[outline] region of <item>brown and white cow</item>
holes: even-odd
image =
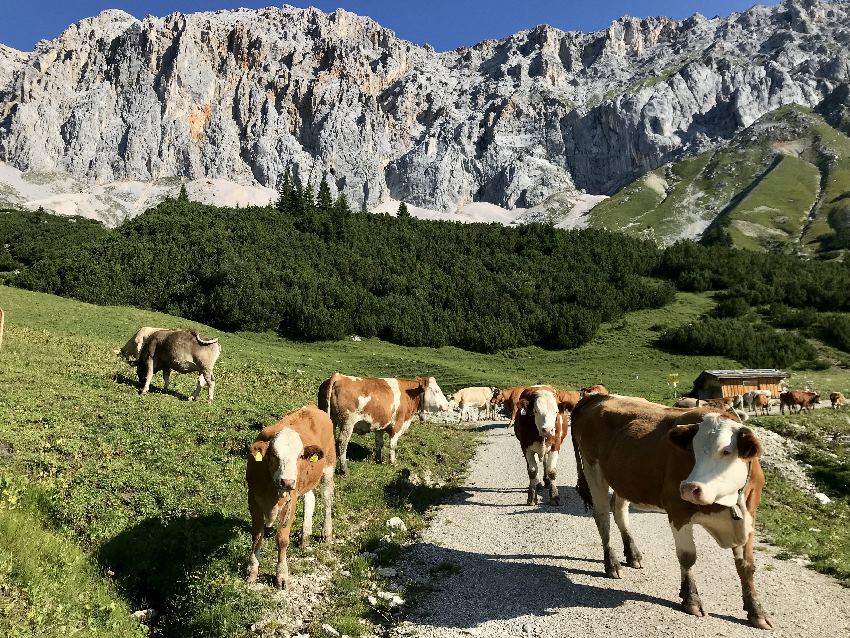
[[[450,409],[458,407],[460,411],[459,422],[461,422],[465,412],[469,417],[469,408],[475,408],[479,411],[484,408],[486,417],[490,417],[491,408],[495,414],[495,406],[490,402],[498,388],[492,387],[467,387],[456,392],[448,398]]]
[[[770,397],[766,395],[762,394],[758,394],[753,396],[752,405],[754,410],[756,414],[768,415],[770,406]]]
[[[174,332],[170,329],[151,327],[141,327],[126,343],[118,352],[120,356],[127,360],[132,365],[135,363],[148,339],[156,332]]]
[[[529,479],[527,505],[536,505],[538,489],[549,488],[549,504],[554,505],[560,504],[557,482],[557,462],[562,443],[567,434],[568,422],[565,412],[568,407],[564,404],[559,405],[554,391],[543,386],[524,390],[517,403],[518,411],[514,425],[514,432],[519,442],[526,462]],[[542,484],[538,477],[539,471],[539,462],[543,464],[543,477]]]
[[[846,405],[846,401],[843,393],[839,392],[831,392],[830,395],[830,402],[833,409],[838,409]]]
[[[556,396],[559,406],[563,406],[563,408],[572,413],[572,411],[581,399],[581,392],[578,391],[556,390]]]
[[[347,448],[353,433],[375,432],[375,461],[381,463],[384,432],[389,433],[390,463],[395,464],[398,440],[407,430],[414,417],[425,412],[448,411],[448,402],[434,377],[424,378],[419,377],[413,380],[390,378],[358,378],[335,373],[332,377],[324,382],[319,389],[319,407],[326,409],[337,429],[337,444],[341,474],[347,474]]]
[[[819,403],[820,399],[819,393],[814,392],[793,390],[780,393],[780,411],[783,415],[786,405],[790,414],[793,410],[793,407],[797,406],[797,413],[801,412],[804,408],[810,411]]]
[[[608,390],[604,385],[600,384],[593,384],[580,390],[581,397],[598,394],[604,395],[608,395],[610,394]]]
[[[213,368],[222,351],[218,339],[203,339],[196,331],[180,330],[166,330],[153,333],[145,341],[136,363],[141,395],[148,392],[153,375],[162,370],[164,379],[163,392],[168,389],[171,370],[179,373],[198,372],[199,376],[196,386],[189,400],[195,401],[205,383],[208,387],[208,398],[211,403],[214,397],[215,383],[213,375]]]
[[[682,408],[694,408],[699,407],[701,401],[697,398],[689,397],[680,397],[673,405],[673,407]]]
[[[246,471],[246,479],[248,486],[248,504],[252,525],[252,546],[247,573],[247,582],[255,582],[258,576],[260,551],[265,528],[274,526],[280,517],[280,524],[277,530],[278,557],[275,582],[279,588],[286,588],[288,579],[287,551],[298,497],[303,496],[304,505],[302,531],[302,547],[308,545],[311,537],[315,502],[314,490],[321,480],[324,509],[323,540],[330,543],[332,537],[332,507],[336,458],[332,423],[327,414],[311,404],[286,415],[277,423],[263,429],[250,448]]]
[[[640,569],[642,557],[629,530],[628,505],[633,502],[637,508],[665,511],[671,526],[681,570],[681,596],[685,612],[698,616],[706,615],[691,570],[697,559],[692,529],[695,524],[703,526],[721,547],[732,549],[736,567],[742,586],[743,600],[750,624],[766,630],[772,626],[755,592],[753,550],[755,517],[764,483],[764,476],[759,463],[761,444],[753,431],[741,425],[733,413],[706,408],[690,409],[668,407],[633,398],[596,396],[583,399],[572,415],[572,433],[578,471],[577,490],[587,507],[591,506],[603,546],[605,571],[610,578],[621,578],[621,566],[610,543],[609,486],[613,491],[614,518],[622,536],[626,561],[629,566]]]
[[[497,407],[504,407],[511,415],[508,425],[509,428],[513,425],[516,409],[516,405],[522,392],[528,386],[515,386],[503,389],[495,393],[490,402]]]

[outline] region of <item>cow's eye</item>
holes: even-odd
[[[724,456],[728,456],[732,453],[731,450],[727,449],[723,449],[722,451],[722,455]]]

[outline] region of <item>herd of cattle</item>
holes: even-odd
[[[721,400],[680,399],[672,408],[640,398],[611,394],[599,384],[576,391],[559,390],[549,385],[465,388],[446,398],[434,377],[412,379],[362,378],[335,373],[318,387],[317,402],[286,414],[279,422],[263,429],[249,449],[246,472],[253,539],[246,580],[253,583],[258,578],[260,549],[266,529],[278,523],[276,585],[285,589],[288,579],[287,550],[298,497],[304,497],[302,546],[311,542],[316,487],[322,483],[324,512],[323,539],[331,541],[334,473],[348,474],[347,448],[353,433],[375,433],[375,461],[381,463],[385,432],[389,437],[389,461],[395,464],[398,441],[418,415],[459,409],[461,420],[472,407],[495,416],[496,409],[504,409],[522,450],[529,478],[527,504],[536,504],[541,493],[548,490],[548,503],[560,505],[557,481],[558,455],[569,431],[579,473],[576,488],[587,509],[591,509],[602,541],[605,573],[619,579],[623,569],[610,540],[610,509],[622,538],[626,565],[641,569],[642,556],[629,529],[629,506],[667,513],[681,569],[681,599],[686,613],[705,616],[692,571],[696,556],[692,525],[702,525],[721,547],[732,549],[748,620],[756,628],[772,627],[754,588],[753,529],[765,479],[759,463],[761,444],[754,431],[744,425],[746,410],[767,412],[771,398],[766,390]],[[166,389],[171,371],[200,373],[192,400],[206,383],[212,402],[215,385],[212,369],[222,350],[217,339],[203,339],[193,331],[141,328],[119,352],[130,360],[135,356],[141,394],[148,391],[153,374],[162,370]],[[816,392],[788,391],[780,394],[780,408],[810,409],[820,401]],[[842,393],[832,393],[831,402],[836,409],[845,403]]]

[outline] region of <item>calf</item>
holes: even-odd
[[[772,396],[771,390],[754,390],[743,393],[742,397],[744,409],[752,411],[755,409],[755,397],[760,395],[767,396],[769,400]]]
[[[248,504],[252,526],[252,545],[247,572],[247,582],[255,582],[258,576],[260,551],[266,526],[272,527],[281,519],[277,532],[278,557],[275,582],[278,587],[286,589],[288,582],[287,550],[298,497],[303,495],[304,505],[301,543],[304,548],[310,542],[315,504],[314,490],[321,480],[324,510],[323,538],[326,543],[332,540],[332,506],[336,457],[334,447],[333,426],[327,414],[313,405],[286,414],[281,421],[262,430],[251,447],[247,462],[246,477],[248,488]]]
[[[731,548],[742,587],[743,600],[750,624],[766,630],[772,626],[755,592],[753,550],[755,517],[764,483],[764,476],[759,463],[761,445],[753,431],[739,423],[733,414],[709,408],[688,409],[670,408],[634,398],[597,396],[583,399],[572,415],[572,434],[578,472],[577,490],[587,507],[591,506],[603,547],[605,572],[609,577],[620,578],[623,571],[610,543],[609,486],[613,491],[614,517],[622,537],[627,565],[640,569],[642,558],[629,529],[628,507],[630,502],[639,508],[666,511],[671,527],[681,570],[681,596],[685,612],[698,616],[706,615],[691,570],[697,559],[692,525],[701,524],[721,547]]]
[[[753,408],[756,414],[768,415],[770,406],[770,397],[763,394],[758,394],[753,397]]]
[[[832,408],[837,410],[838,408],[843,407],[846,403],[844,395],[840,392],[831,392],[830,395],[830,400]]]
[[[459,423],[463,420],[464,412],[469,416],[468,408],[476,408],[479,412],[483,407],[486,417],[489,417],[492,405],[491,400],[495,392],[499,389],[492,387],[468,387],[455,392],[449,399],[450,408],[456,406],[460,409]]]
[[[557,506],[560,502],[556,480],[557,476],[557,462],[562,442],[567,434],[568,422],[564,413],[567,408],[566,404],[558,404],[554,391],[546,388],[527,388],[520,396],[514,430],[526,461],[529,480],[527,505],[537,504],[537,491],[545,486],[549,489],[549,504]],[[538,480],[538,461],[543,463],[543,483]]]
[[[172,370],[181,373],[200,372],[197,384],[189,400],[195,400],[204,384],[208,385],[208,398],[211,403],[214,397],[215,382],[213,375],[213,368],[221,352],[221,347],[217,339],[203,339],[194,331],[177,330],[173,331],[159,331],[149,336],[145,342],[136,365],[140,386],[140,394],[148,393],[153,375],[162,370],[164,381],[163,391],[167,390]]]
[[[804,408],[810,411],[820,402],[820,395],[814,392],[793,390],[780,393],[780,411],[783,415],[786,406],[789,410],[789,414],[793,412],[793,407],[797,406],[797,413],[801,412]]]
[[[375,461],[381,463],[384,432],[390,433],[390,463],[395,464],[397,443],[417,414],[422,418],[422,412],[448,411],[448,402],[434,377],[410,380],[390,378],[357,378],[336,373],[319,387],[319,405],[327,411],[337,431],[337,441],[341,474],[347,474],[347,448],[353,433],[375,432]]]

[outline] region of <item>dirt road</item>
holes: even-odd
[[[404,564],[404,575],[435,589],[408,601],[412,608],[407,621],[397,629],[398,635],[427,636],[608,636],[648,638],[658,636],[757,636],[761,632],[748,626],[742,607],[740,587],[730,550],[721,550],[701,528],[697,528],[698,560],[694,571],[708,616],[697,619],[679,610],[679,568],[665,514],[633,512],[632,529],[644,557],[642,570],[626,569],[622,581],[604,578],[600,541],[592,518],[586,514],[575,492],[575,467],[571,446],[561,452],[559,466],[562,506],[526,506],[527,475],[517,440],[502,424],[481,426],[487,437],[475,455],[466,489],[438,510],[421,543],[413,548]],[[773,548],[759,547],[756,585],[776,630],[763,635],[841,637],[850,636],[850,591],[795,562],[775,559]],[[612,524],[613,538],[620,538]]]

